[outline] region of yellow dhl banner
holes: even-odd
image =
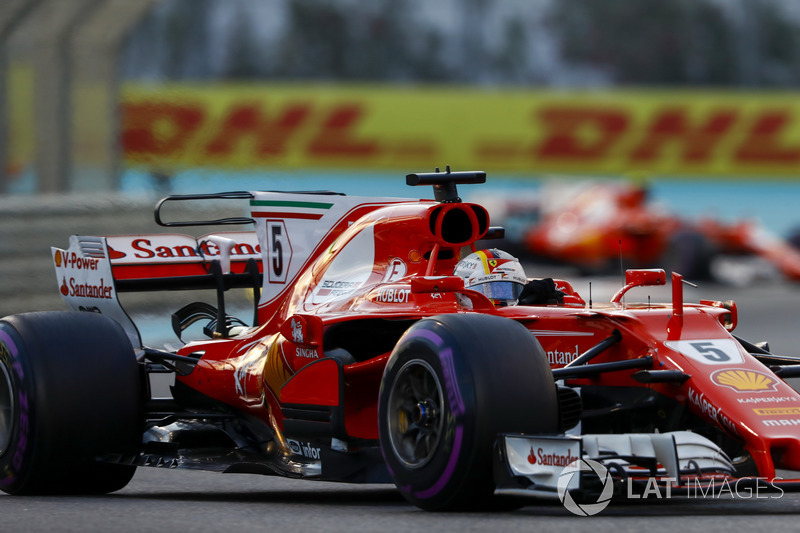
[[[122,106],[122,144],[127,164],[161,168],[207,166],[247,169],[262,167],[383,168],[417,170],[450,164],[455,169],[520,172],[625,173],[800,176],[800,99],[797,94],[779,92],[667,91],[625,90],[591,91],[497,90],[364,86],[259,84],[255,85],[176,85],[154,88],[131,84],[124,86]]]

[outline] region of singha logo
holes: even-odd
[[[292,318],[291,323],[293,341],[296,343],[303,343],[304,339],[302,328],[302,323],[294,318]]]

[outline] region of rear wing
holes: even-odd
[[[137,328],[120,304],[117,293],[168,290],[253,288],[257,295],[262,283],[260,249],[255,232],[222,232],[196,238],[180,234],[99,236],[71,236],[68,249],[51,248],[60,295],[71,310],[103,313],[121,324],[135,347],[141,347],[141,338]],[[230,261],[220,261],[220,257],[228,257]]]
[[[109,261],[117,289],[123,292],[161,290],[184,290],[216,287],[216,280],[212,270],[214,261],[229,257],[229,261],[222,268],[226,288],[251,287],[254,280],[261,281],[261,251],[256,232],[219,232],[195,238],[185,234],[126,235],[105,237]]]
[[[137,328],[118,302],[117,293],[168,290],[217,289],[219,314],[224,315],[223,292],[232,288],[253,288],[257,309],[253,324],[262,323],[275,312],[283,298],[311,262],[327,250],[344,230],[367,213],[385,206],[419,200],[394,198],[352,197],[325,192],[311,193],[255,192],[206,195],[171,196],[159,202],[155,211],[156,222],[166,227],[255,224],[255,231],[216,232],[199,237],[176,233],[146,235],[72,236],[68,249],[51,248],[60,292],[68,307],[74,310],[99,312],[110,316],[123,325],[135,347],[142,346]],[[252,218],[238,216],[211,220],[164,221],[160,210],[167,201],[248,199]]]

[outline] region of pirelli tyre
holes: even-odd
[[[45,312],[9,316],[0,320],[0,489],[11,494],[96,494],[112,492],[125,486],[133,476],[136,467],[98,462],[97,457],[115,454],[123,455],[138,452],[142,433],[142,378],[128,337],[117,323],[99,314],[71,312]]]
[[[378,406],[380,445],[387,465],[397,487],[407,500],[424,510],[447,511],[498,507],[493,495],[495,487],[492,469],[492,454],[497,435],[502,432],[558,433],[559,425],[556,387],[545,355],[539,343],[527,328],[512,320],[496,316],[476,314],[450,314],[420,320],[403,335],[390,356],[382,380]]]

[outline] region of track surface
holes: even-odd
[[[374,531],[407,533],[413,531],[543,531],[640,532],[658,528],[699,531],[742,531],[742,527],[757,526],[758,530],[796,531],[795,513],[800,513],[800,494],[761,495],[763,499],[671,499],[629,504],[614,502],[599,515],[591,518],[576,517],[557,503],[534,503],[517,511],[502,513],[435,514],[422,512],[407,504],[391,486],[364,486],[289,480],[281,478],[141,468],[127,488],[110,496],[77,498],[0,496],[0,531],[61,532],[104,532],[195,531],[200,532],[287,531],[291,532]],[[738,335],[751,341],[769,340],[773,352],[788,355],[800,355],[800,331],[797,308],[800,303],[800,286],[769,283],[742,289],[709,285],[698,289],[686,288],[685,301],[695,301],[699,298],[734,299],[739,307]],[[619,285],[611,281],[594,285],[593,299],[600,302]],[[586,298],[588,282],[574,283],[576,289]],[[668,293],[653,291],[653,301],[669,300]]]

